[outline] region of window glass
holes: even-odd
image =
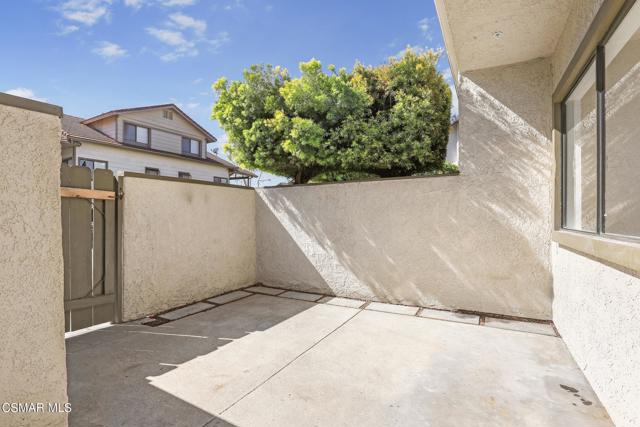
[[[191,178],[191,174],[188,172],[178,172],[179,179],[180,178],[184,178],[189,179]]]
[[[606,155],[605,170],[605,218],[604,225],[606,233],[626,235],[640,237],[640,52],[640,2],[636,2],[605,45],[605,151]]]
[[[199,153],[199,141],[195,140],[191,140],[191,151],[190,149],[191,154],[195,154],[198,155]]]
[[[87,159],[83,158],[79,158],[78,161],[79,166],[86,167],[87,167],[92,170],[97,169],[107,169],[107,162],[105,161]]]
[[[125,122],[124,127],[124,141],[129,142],[135,142],[136,140],[136,127]]]
[[[148,129],[143,127],[135,127],[137,128],[136,137],[136,142],[142,144],[148,144],[149,139],[148,136]]]
[[[159,176],[160,174],[160,173],[159,169],[155,168],[151,168],[147,167],[145,169],[145,174]]]
[[[565,227],[577,230],[595,232],[597,227],[597,128],[595,75],[595,62],[592,63],[564,103],[565,143],[566,156],[564,160],[565,174],[565,180],[564,196],[566,201],[565,212]]]

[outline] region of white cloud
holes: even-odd
[[[59,9],[63,17],[68,20],[80,23],[86,26],[92,26],[99,22],[102,19],[109,19],[110,15],[110,7],[113,0],[68,0],[60,5]]]
[[[161,3],[165,6],[187,6],[195,4],[196,0],[162,0]]]
[[[433,36],[432,35],[431,20],[428,18],[424,18],[419,21],[418,22],[418,27],[423,35],[427,40],[432,40]]]
[[[177,12],[169,15],[170,25],[175,26],[182,29],[192,29],[196,34],[201,35],[206,31],[207,25],[204,20],[199,20],[187,15]]]
[[[192,109],[194,109],[200,106],[201,105],[197,102],[191,102],[187,103],[187,108]]]
[[[145,2],[145,0],[124,0],[124,2],[125,6],[130,7],[137,9],[141,7]]]
[[[70,34],[79,30],[80,29],[78,26],[74,25],[66,25],[58,24],[59,31],[56,34],[60,36],[64,36]]]
[[[235,9],[246,9],[244,2],[244,0],[232,0],[231,3],[227,4],[223,9],[227,11],[229,11]]]
[[[160,41],[171,46],[180,46],[184,45],[188,43],[181,31],[177,31],[157,28],[153,27],[148,27],[146,30],[148,33]]]
[[[6,93],[12,95],[30,99],[43,102],[47,102],[47,99],[36,96],[33,90],[26,88],[22,87],[18,87],[16,88],[7,90]]]
[[[422,46],[411,45],[407,45],[405,48],[397,52],[394,56],[397,57],[402,57],[407,49],[417,54],[419,54],[423,53],[427,51],[427,48]]]
[[[172,62],[184,57],[193,57],[199,54],[198,46],[208,45],[213,52],[218,52],[221,46],[225,45],[231,40],[228,32],[220,32],[212,39],[207,38],[205,34],[207,25],[205,21],[196,19],[187,15],[180,13],[174,13],[169,16],[169,20],[165,23],[164,28],[150,27],[146,29],[147,33],[173,49],[171,51],[160,54],[160,59],[166,62]]]
[[[192,84],[196,85],[202,82],[203,80],[204,79],[200,77],[195,79],[192,82]]]
[[[452,73],[450,68],[448,68],[444,70],[443,69],[442,74],[444,79],[451,83],[452,81],[453,83],[452,77]]]
[[[219,32],[214,39],[206,40],[206,42],[210,44],[213,48],[213,49],[216,53],[219,49],[219,48],[228,43],[231,41],[230,35],[228,32],[224,31],[223,32]]]
[[[125,49],[118,45],[118,44],[106,41],[99,42],[99,46],[92,50],[92,52],[104,58],[108,61],[112,61],[119,58],[126,56],[127,52]]]

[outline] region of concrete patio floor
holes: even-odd
[[[70,426],[374,426],[612,426],[610,419],[559,337],[547,335],[545,328],[528,332],[504,329],[505,324],[479,326],[472,316],[457,316],[445,313],[435,313],[452,321],[427,318],[425,313],[399,306],[375,305],[358,309],[363,304],[353,300],[319,298],[291,293],[276,295],[246,293],[241,299],[221,298],[218,306],[153,328],[136,322],[118,325],[67,339],[69,397],[72,407]]]

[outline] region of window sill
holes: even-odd
[[[640,271],[640,244],[632,242],[616,240],[604,237],[585,234],[564,230],[557,230],[552,233],[552,240],[560,245],[608,262],[636,271]]]
[[[150,147],[150,145],[149,144],[134,142],[128,141],[124,141],[123,143],[124,145],[136,147],[141,148],[145,148],[149,149]]]

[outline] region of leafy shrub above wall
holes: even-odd
[[[417,53],[407,49],[400,58],[392,58],[385,64],[373,67],[357,63],[351,72],[330,65],[326,74],[320,62],[314,59],[300,65],[301,76],[293,79],[286,69],[269,65],[254,65],[244,72],[244,80],[229,82],[223,77],[213,85],[219,96],[211,116],[219,121],[230,139],[225,148],[232,158],[244,167],[262,170],[290,178],[295,182],[360,179],[371,177],[389,177],[446,172],[450,167],[445,162],[450,120],[451,94],[448,84],[435,67],[441,53],[432,51]]]

